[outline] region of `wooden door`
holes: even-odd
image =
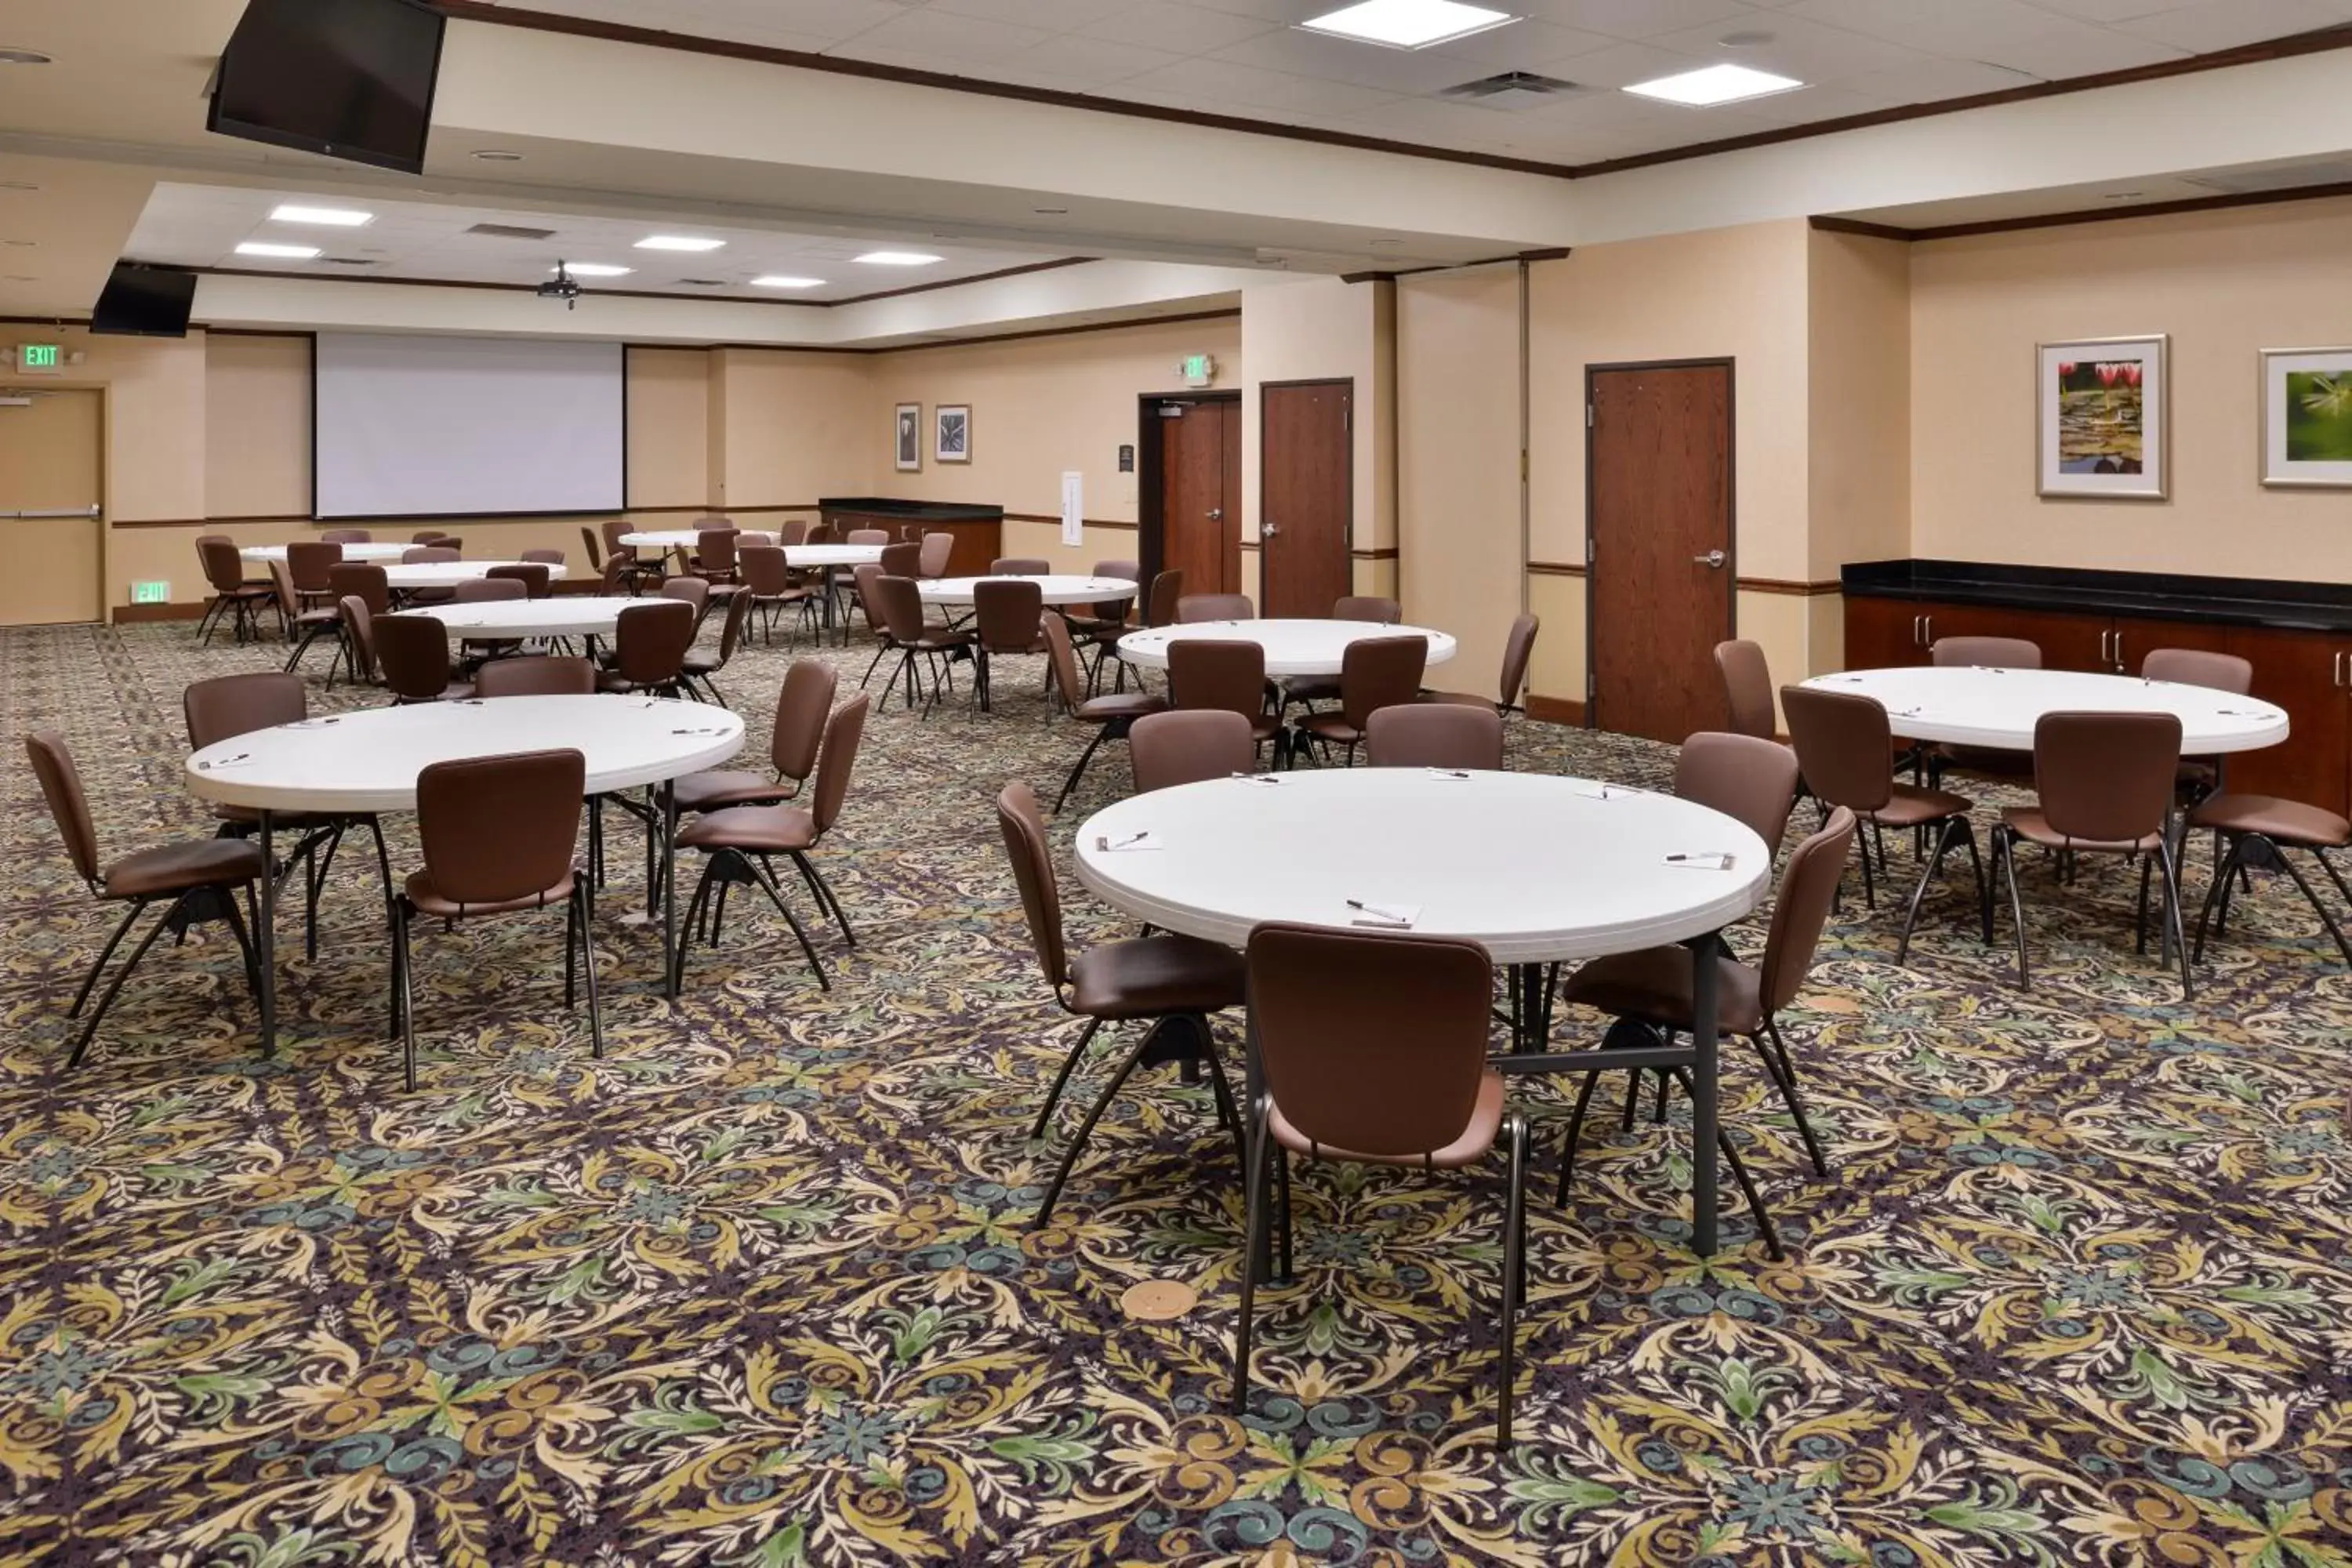
[[[2110,650],[2111,661],[2117,673],[2140,674],[2143,660],[2150,651],[2160,648],[2177,648],[2212,652],[2229,652],[2230,627],[2212,624],[2118,616],[2114,622]]]
[[[1240,592],[1241,429],[1241,405],[1238,398],[1197,400],[1163,398],[1146,413],[1155,422],[1160,446],[1159,557],[1154,570],[1182,570],[1187,594]]]
[[[2352,725],[2348,725],[2347,684],[2352,678],[2352,639],[2320,632],[2233,626],[2227,631],[2227,651],[2248,658],[2253,666],[2252,695],[2284,708],[2290,718],[2290,737],[2278,746],[2231,755],[2227,761],[2227,783],[2231,790],[2275,795],[2316,805],[2339,813],[2347,811],[2347,767],[2352,765]]]
[[[1262,389],[1260,532],[1262,615],[1270,617],[1326,617],[1339,598],[1352,593],[1352,380],[1265,384]]]
[[[1925,655],[1916,637],[1920,616],[1919,605],[1908,600],[1856,595],[1844,600],[1844,664],[1849,670],[1916,666],[1924,661]]]
[[[100,395],[96,390],[33,390],[28,406],[0,406],[0,531],[10,570],[0,575],[0,626],[94,622],[103,618],[102,522],[94,515],[103,498]],[[13,519],[15,512],[71,512],[72,516]]]
[[[1591,679],[1588,721],[1612,731],[1673,742],[1719,724],[1722,696],[1712,649],[1733,633],[1732,370],[1728,363],[1589,368],[1588,502]]]

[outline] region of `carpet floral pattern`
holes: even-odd
[[[845,822],[819,853],[859,930],[814,927],[836,984],[820,993],[780,921],[741,899],[676,1005],[659,997],[657,939],[617,916],[641,891],[633,839],[619,831],[597,929],[608,1054],[562,1005],[560,922],[514,920],[419,935],[420,1089],[404,1094],[383,1017],[387,954],[369,857],[337,867],[315,962],[281,947],[284,1041],[266,1060],[225,931],[156,950],[72,1075],[64,1009],[110,921],[74,879],[25,767],[11,766],[0,833],[0,1563],[172,1564],[2352,1564],[2352,981],[2292,890],[2264,880],[2200,972],[2195,1003],[2130,944],[2128,873],[2090,866],[2072,889],[2027,861],[2035,988],[1977,941],[1964,868],[1928,901],[1908,967],[1892,963],[1897,911],[1848,898],[1789,1033],[1833,1173],[1818,1177],[1751,1055],[1727,1051],[1725,1119],[1767,1189],[1789,1256],[1771,1262],[1741,1209],[1712,1261],[1687,1250],[1686,1107],[1622,1127],[1609,1084],[1563,1208],[1540,1162],[1516,1447],[1491,1447],[1500,1167],[1444,1177],[1302,1169],[1296,1284],[1262,1297],[1255,1399],[1244,1421],[1226,1414],[1241,1199],[1206,1091],[1151,1070],[1113,1106],[1049,1228],[1026,1228],[1077,1110],[1036,1144],[1025,1126],[1078,1026],[1054,1008],[1030,956],[990,802],[1009,777],[1053,789],[1084,736],[1043,716],[1035,661],[1007,661],[994,716],[885,714],[871,726]],[[103,840],[114,852],[211,829],[180,784],[182,684],[274,660],[272,649],[201,648],[181,626],[0,633],[0,728],[63,730],[90,779]],[[1659,784],[1671,753],[1609,735],[1521,724],[1513,764]],[[786,654],[752,647],[720,679],[761,745]],[[1146,1279],[1190,1284],[1201,1304],[1171,1323],[1129,1318],[1120,1293]],[[1571,1089],[1520,1081],[1512,1092],[1556,1151]],[[1127,787],[1123,758],[1108,747],[1056,837]],[[1066,881],[1078,942],[1124,929]],[[381,700],[313,686],[314,711]],[[412,826],[393,821],[394,866],[415,864]],[[1600,1020],[1567,1012],[1561,1037],[1591,1038]],[[853,688],[867,650],[833,651]]]

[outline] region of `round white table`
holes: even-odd
[[[1256,924],[1281,921],[1345,928],[1385,914],[1407,917],[1412,933],[1467,937],[1515,971],[1515,1000],[1543,1016],[1550,964],[1680,942],[1693,947],[1697,1030],[1689,1048],[1554,1053],[1538,1048],[1496,1058],[1503,1071],[1535,1072],[1688,1065],[1694,1082],[1695,1244],[1703,1255],[1717,1245],[1717,931],[1752,912],[1770,890],[1771,853],[1753,831],[1723,814],[1667,795],[1545,774],[1359,768],[1210,781],[1138,795],[1098,812],[1076,834],[1076,868],[1081,884],[1117,909],[1160,928],[1241,949]],[[1110,847],[1138,842],[1159,849]]]
[[[414,544],[384,542],[339,543],[344,562],[384,563],[397,563],[408,550],[418,547]],[[288,561],[289,549],[284,545],[241,547],[237,552],[242,560],[262,563]]]
[[[236,737],[191,754],[184,766],[188,788],[202,800],[255,810],[265,864],[272,863],[273,816],[282,813],[361,817],[415,809],[418,774],[434,763],[550,749],[578,749],[585,759],[587,796],[657,785],[660,847],[657,895],[664,918],[665,987],[671,985],[675,948],[675,805],[670,785],[677,777],[722,764],[742,750],[746,730],[741,717],[723,708],[688,701],[608,695],[528,697],[415,704],[320,717]],[[259,882],[262,1033],[266,1051],[275,1043],[274,878]]]
[[[1347,647],[1356,641],[1384,637],[1419,636],[1428,643],[1427,665],[1433,666],[1452,660],[1458,647],[1453,636],[1429,628],[1370,622],[1321,619],[1259,619],[1183,624],[1138,630],[1119,639],[1118,655],[1129,663],[1151,668],[1165,668],[1171,642],[1194,639],[1254,641],[1265,650],[1266,675],[1273,679],[1340,675]]]
[[[454,637],[484,641],[575,636],[611,637],[621,612],[632,606],[662,602],[656,599],[614,596],[565,595],[533,600],[497,600],[474,603],[437,605],[398,613],[404,616],[428,616],[441,622]]]
[[[1131,602],[1140,594],[1139,584],[1130,580],[1075,575],[1051,575],[1033,577],[1000,576],[945,578],[919,583],[919,595],[925,604],[947,606],[971,606],[977,603],[977,584],[987,582],[1028,581],[1040,584],[1042,604],[1051,606]]]
[[[852,567],[880,563],[885,546],[866,544],[803,544],[783,547],[787,565],[796,569]]]
[[[492,566],[530,564],[518,562],[479,561],[459,561],[389,565],[385,569],[388,587],[394,592],[410,592],[423,589],[449,588],[464,582],[485,578]],[[569,570],[564,563],[545,563],[551,581],[564,580]]]
[[[2265,748],[2287,740],[2290,721],[2284,710],[2257,699],[2203,687],[2087,672],[1958,667],[1915,667],[1854,671],[1815,677],[1806,686],[1869,696],[1887,710],[1891,732],[1906,739],[2000,750],[2032,751],[2038,719],[2053,711],[2168,712],[2181,720],[2183,755],[2210,756]]]

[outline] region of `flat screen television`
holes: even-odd
[[[182,338],[186,336],[197,279],[194,272],[118,261],[92,312],[89,329],[93,334]]]
[[[222,56],[206,123],[212,132],[412,174],[423,169],[445,26],[443,16],[416,0],[250,0]]]

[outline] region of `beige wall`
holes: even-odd
[[[2103,223],[1919,244],[1912,254],[1912,553],[1925,557],[2326,581],[2352,580],[2352,495],[2338,490],[2263,490],[2259,484],[2258,351],[2352,342],[2352,201],[2339,199]],[[2170,333],[2171,500],[2161,503],[2039,499],[2035,492],[2035,346],[2038,341]]]
[[[205,344],[205,516],[211,518],[307,518],[311,511],[312,341],[299,336],[253,337],[214,334]]]
[[[730,348],[712,351],[712,375],[721,384],[710,435],[719,450],[719,484],[712,499],[728,510],[809,506],[823,497],[869,493],[876,434],[866,428],[868,361],[860,355]]]
[[[700,349],[632,347],[626,350],[627,503],[634,507],[708,506],[713,501],[710,422],[714,353]]]

